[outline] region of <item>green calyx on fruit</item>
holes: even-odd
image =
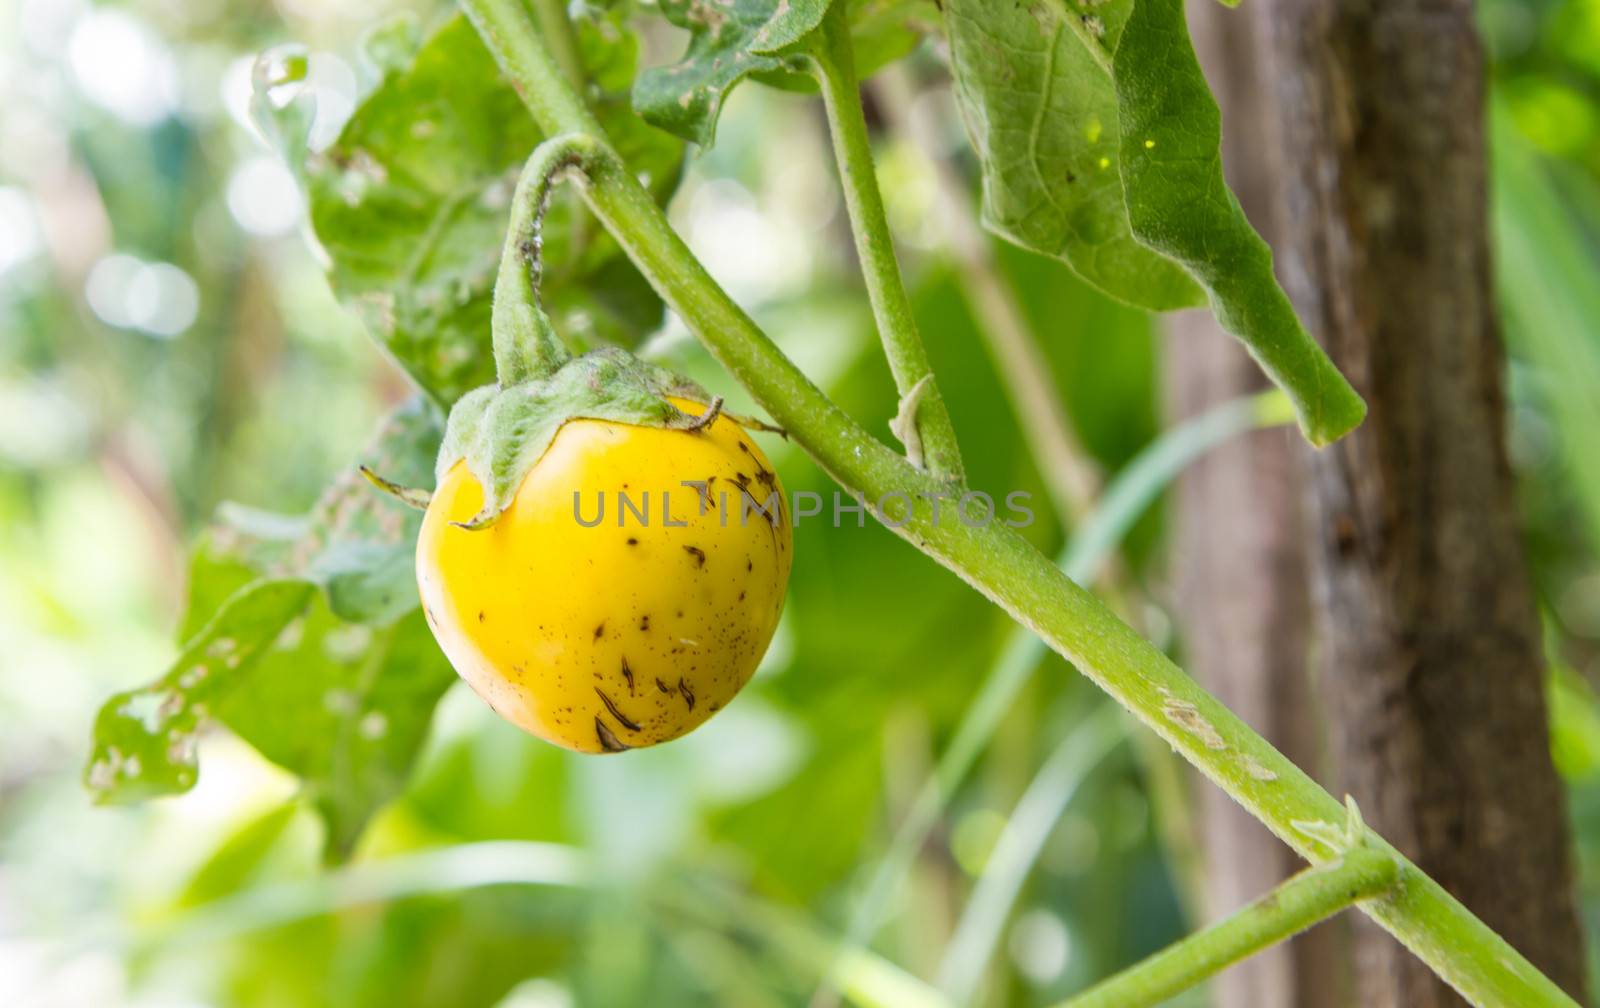
[[[438,481],[461,460],[484,489],[483,510],[461,526],[471,529],[488,527],[510,504],[527,474],[540,459],[562,425],[573,419],[592,419],[688,431],[703,429],[721,413],[721,402],[692,382],[616,348],[601,348],[570,360],[546,377],[529,379],[509,386],[484,386],[463,396],[451,411],[436,467]],[[698,416],[681,410],[668,401],[668,395],[708,405],[706,412]]]

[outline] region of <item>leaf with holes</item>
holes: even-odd
[[[111,697],[99,713],[86,780],[100,801],[125,802],[185,791],[197,781],[196,739],[209,722],[217,720],[304,781],[305,792],[327,819],[334,850],[346,853],[372,812],[399,791],[439,694],[455,677],[422,622],[411,560],[420,517],[364,483],[352,466],[304,517],[285,517],[234,507],[196,549],[190,568],[190,613],[182,624],[187,640],[176,662],[155,682]],[[435,411],[418,399],[393,412],[362,456],[364,464],[418,483],[429,481],[441,434]]]

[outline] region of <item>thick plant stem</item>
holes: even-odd
[[[919,451],[929,471],[936,476],[959,482],[964,473],[953,425],[932,373],[901,275],[878,182],[855,68],[846,4],[836,3],[825,18],[808,58],[822,94],[845,201],[866,288],[882,344],[903,403],[914,395],[916,436],[906,448],[916,462]]]
[[[603,130],[572,84],[568,82],[543,39],[535,31],[521,0],[462,0],[460,6],[506,74],[512,86],[529,108],[539,126],[550,136],[562,133],[585,133],[603,138]]]
[[[1358,848],[1345,853],[1340,860],[1305,870],[1233,915],[1165,949],[1058,1006],[1062,1008],[1140,1008],[1155,1005],[1195,985],[1241,959],[1288,938],[1360,900],[1379,894],[1395,883],[1397,867],[1392,858],[1376,850]]]
[[[870,436],[800,372],[699,264],[645,189],[620,161],[577,96],[565,84],[517,0],[461,0],[497,59],[546,133],[587,132],[585,193],[590,205],[641,271],[710,351],[774,418],[840,484],[875,500],[890,492],[904,493],[915,502],[908,520],[893,530],[965,580],[1078,667],[1293,848],[1315,864],[1331,860],[1333,853],[1300,828],[1309,823],[1335,827],[1347,818],[1343,806],[1085,590],[1068,578],[1015,530],[997,522],[974,528],[950,517],[934,522],[931,502],[950,488]],[[1360,906],[1474,1004],[1510,1008],[1576,1004],[1445,890],[1373,835],[1369,843],[1397,859],[1398,879],[1388,894]]]

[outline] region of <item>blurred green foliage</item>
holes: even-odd
[[[11,1004],[805,1005],[820,969],[803,936],[837,934],[905,809],[1007,636],[1009,622],[948,574],[880,528],[799,526],[789,610],[761,673],[742,699],[687,740],[613,761],[573,757],[517,733],[458,686],[444,694],[431,726],[386,724],[407,745],[352,768],[340,740],[377,708],[323,708],[315,723],[327,749],[296,748],[308,731],[201,734],[199,784],[184,796],[132,807],[94,808],[78,780],[94,711],[106,695],[147,682],[179,657],[185,589],[202,614],[260,573],[283,573],[282,556],[249,550],[191,577],[188,550],[223,512],[265,544],[292,542],[308,512],[411,390],[403,374],[329,291],[296,186],[247,114],[253,54],[288,41],[306,45],[319,104],[310,113],[311,141],[327,144],[385,63],[363,56],[362,33],[407,5],[386,0],[89,4],[86,0],[0,0],[0,584],[0,1002]],[[1590,935],[1600,935],[1600,764],[1593,684],[1600,680],[1600,431],[1587,372],[1600,357],[1592,280],[1600,261],[1600,2],[1492,0],[1482,10],[1495,67],[1496,217],[1513,372],[1513,450],[1550,638],[1555,751],[1571,785]],[[804,97],[747,86],[728,99],[714,150],[690,157],[671,212],[709,267],[840,404],[885,436],[895,397],[853,269],[818,112]],[[1166,943],[1187,929],[1139,762],[1121,750],[1091,773],[1053,833],[998,946],[985,997],[993,1004],[1041,1004]],[[1038,765],[1087,708],[1089,688],[1049,657],[940,823],[874,948],[915,975],[932,976],[974,878]],[[999,259],[1048,350],[1054,380],[1095,460],[1114,472],[1157,434],[1159,353],[1149,319],[1086,288],[1056,262],[997,244]],[[978,487],[1043,491],[931,217],[929,170],[901,140],[883,137],[882,165],[921,326]],[[358,865],[481,841],[537,841],[581,853],[600,885],[398,886],[391,900],[341,903],[315,887],[330,848]],[[451,680],[414,619],[377,619],[358,594],[351,610],[303,600],[298,650],[274,653],[276,689],[244,689],[227,701],[261,713],[306,711],[349,666],[335,634],[371,623],[416,659],[416,677],[364,682],[436,692]],[[746,410],[750,405],[670,317],[646,345]],[[1158,512],[1140,523],[1125,550],[1136,579],[1160,589],[1164,541]],[[768,444],[791,490],[831,491],[831,483],[790,444]],[[652,29],[641,63],[670,62],[682,41]],[[640,326],[641,313],[579,304],[590,318]],[[960,135],[949,93],[934,88],[924,100]],[[297,884],[332,912],[295,916]],[[1061,534],[1042,519],[1030,533],[1053,552]],[[292,575],[328,585],[327,568]]]

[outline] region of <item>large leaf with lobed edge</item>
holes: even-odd
[[[1222,325],[1238,338],[1294,403],[1303,432],[1316,445],[1335,440],[1361,421],[1365,406],[1297,319],[1273,273],[1270,250],[1252,229],[1222,178],[1220,116],[1193,53],[1180,0],[1033,0],[997,5],[971,0],[947,0],[945,11],[957,91],[983,169],[985,222],[999,234],[1035,251],[1063,259],[1084,278],[1113,296],[1148,309],[1165,310],[1209,301]]]
[[[352,471],[328,489],[311,514],[296,519],[237,509],[196,547],[190,570],[190,612],[183,622],[184,648],[168,670],[153,682],[111,697],[98,714],[86,780],[100,801],[127,802],[186,791],[198,776],[196,738],[209,722],[220,721],[272,760],[303,778],[305,794],[325,816],[332,850],[347,853],[370,814],[399,790],[423,737],[435,701],[454,678],[420,616],[411,559],[419,517],[370,487]],[[427,482],[441,436],[435,412],[418,400],[393,413],[363,456],[364,463],[403,480]]]
[[[469,23],[456,15],[423,41],[397,27],[384,30],[369,47],[384,72],[329,149],[309,156],[300,170],[308,192],[312,227],[326,257],[333,287],[419,385],[442,406],[493,379],[489,342],[491,294],[517,172],[542,137]],[[632,344],[660,324],[663,304],[576,198],[560,198],[545,217],[545,302],[560,330],[579,345]],[[681,166],[682,144],[644,125],[631,113],[626,96],[635,61],[636,41],[615,12],[586,7],[574,23],[581,56],[595,81],[594,107],[617,149],[663,202],[675,188]],[[280,109],[258,101],[271,115],[280,144],[293,158],[296,125],[307,119],[292,101]]]

